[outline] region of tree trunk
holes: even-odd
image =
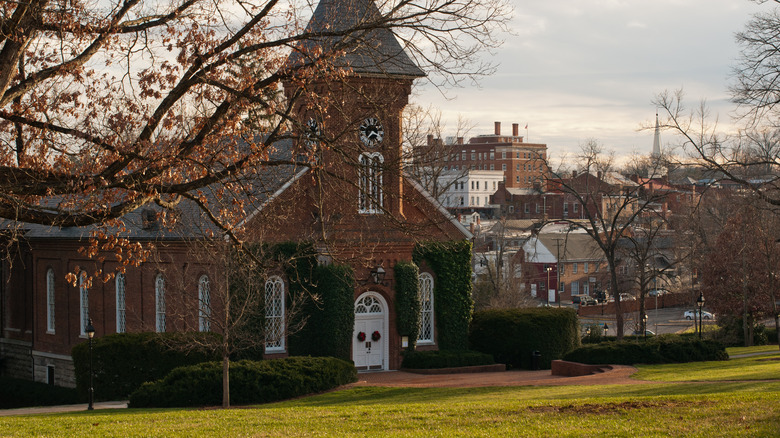
[[[229,358],[225,351],[223,354],[223,380],[222,378],[223,394],[222,407],[226,408],[230,407],[230,401],[229,378]]]

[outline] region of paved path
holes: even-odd
[[[642,384],[659,383],[632,379],[629,376],[637,371],[635,367],[618,365],[613,365],[611,370],[586,376],[570,377],[556,376],[552,375],[550,370],[530,371],[515,371],[476,373],[429,375],[397,371],[362,373],[358,374],[358,382],[350,386],[427,387],[471,387],[504,386],[576,385]]]
[[[43,414],[68,412],[87,411],[87,403],[83,404],[37,407],[0,410],[0,416],[23,415]],[[112,401],[108,402],[98,402],[93,404],[94,410],[109,409],[116,409],[127,408],[127,401]]]

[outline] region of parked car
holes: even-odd
[[[584,306],[597,304],[597,301],[592,297],[588,295],[572,295],[572,303],[574,304],[578,304]]]
[[[685,311],[683,316],[688,320],[698,319],[699,315],[698,314],[699,311],[695,309],[691,309],[693,310],[689,310]],[[706,311],[702,311],[702,319],[708,320],[710,319],[714,319],[714,315],[711,313]]]
[[[659,289],[655,289],[648,292],[648,296],[652,297],[665,295],[671,292],[667,291],[669,290]]]
[[[644,335],[641,331],[637,330],[633,330],[633,335],[638,336],[655,336],[655,334],[653,331],[649,330],[645,330],[645,331]]]
[[[620,300],[623,301],[631,301],[636,299],[634,296],[627,293],[620,293]]]

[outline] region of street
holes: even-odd
[[[690,308],[686,307],[673,307],[675,308],[651,309],[647,309],[648,317],[648,329],[657,334],[679,333],[693,327],[694,321],[685,319],[682,314]],[[597,315],[580,318],[581,325],[584,331],[590,324],[597,324],[601,326],[606,322],[609,328],[607,335],[615,335],[615,315],[608,314],[606,315]],[[625,314],[625,323],[624,334],[631,334],[635,329],[639,330],[638,311],[630,314]],[[704,320],[703,324],[713,324],[714,320]]]

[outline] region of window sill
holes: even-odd
[[[54,335],[55,333],[55,331],[53,330],[47,330],[45,333],[49,335]]]

